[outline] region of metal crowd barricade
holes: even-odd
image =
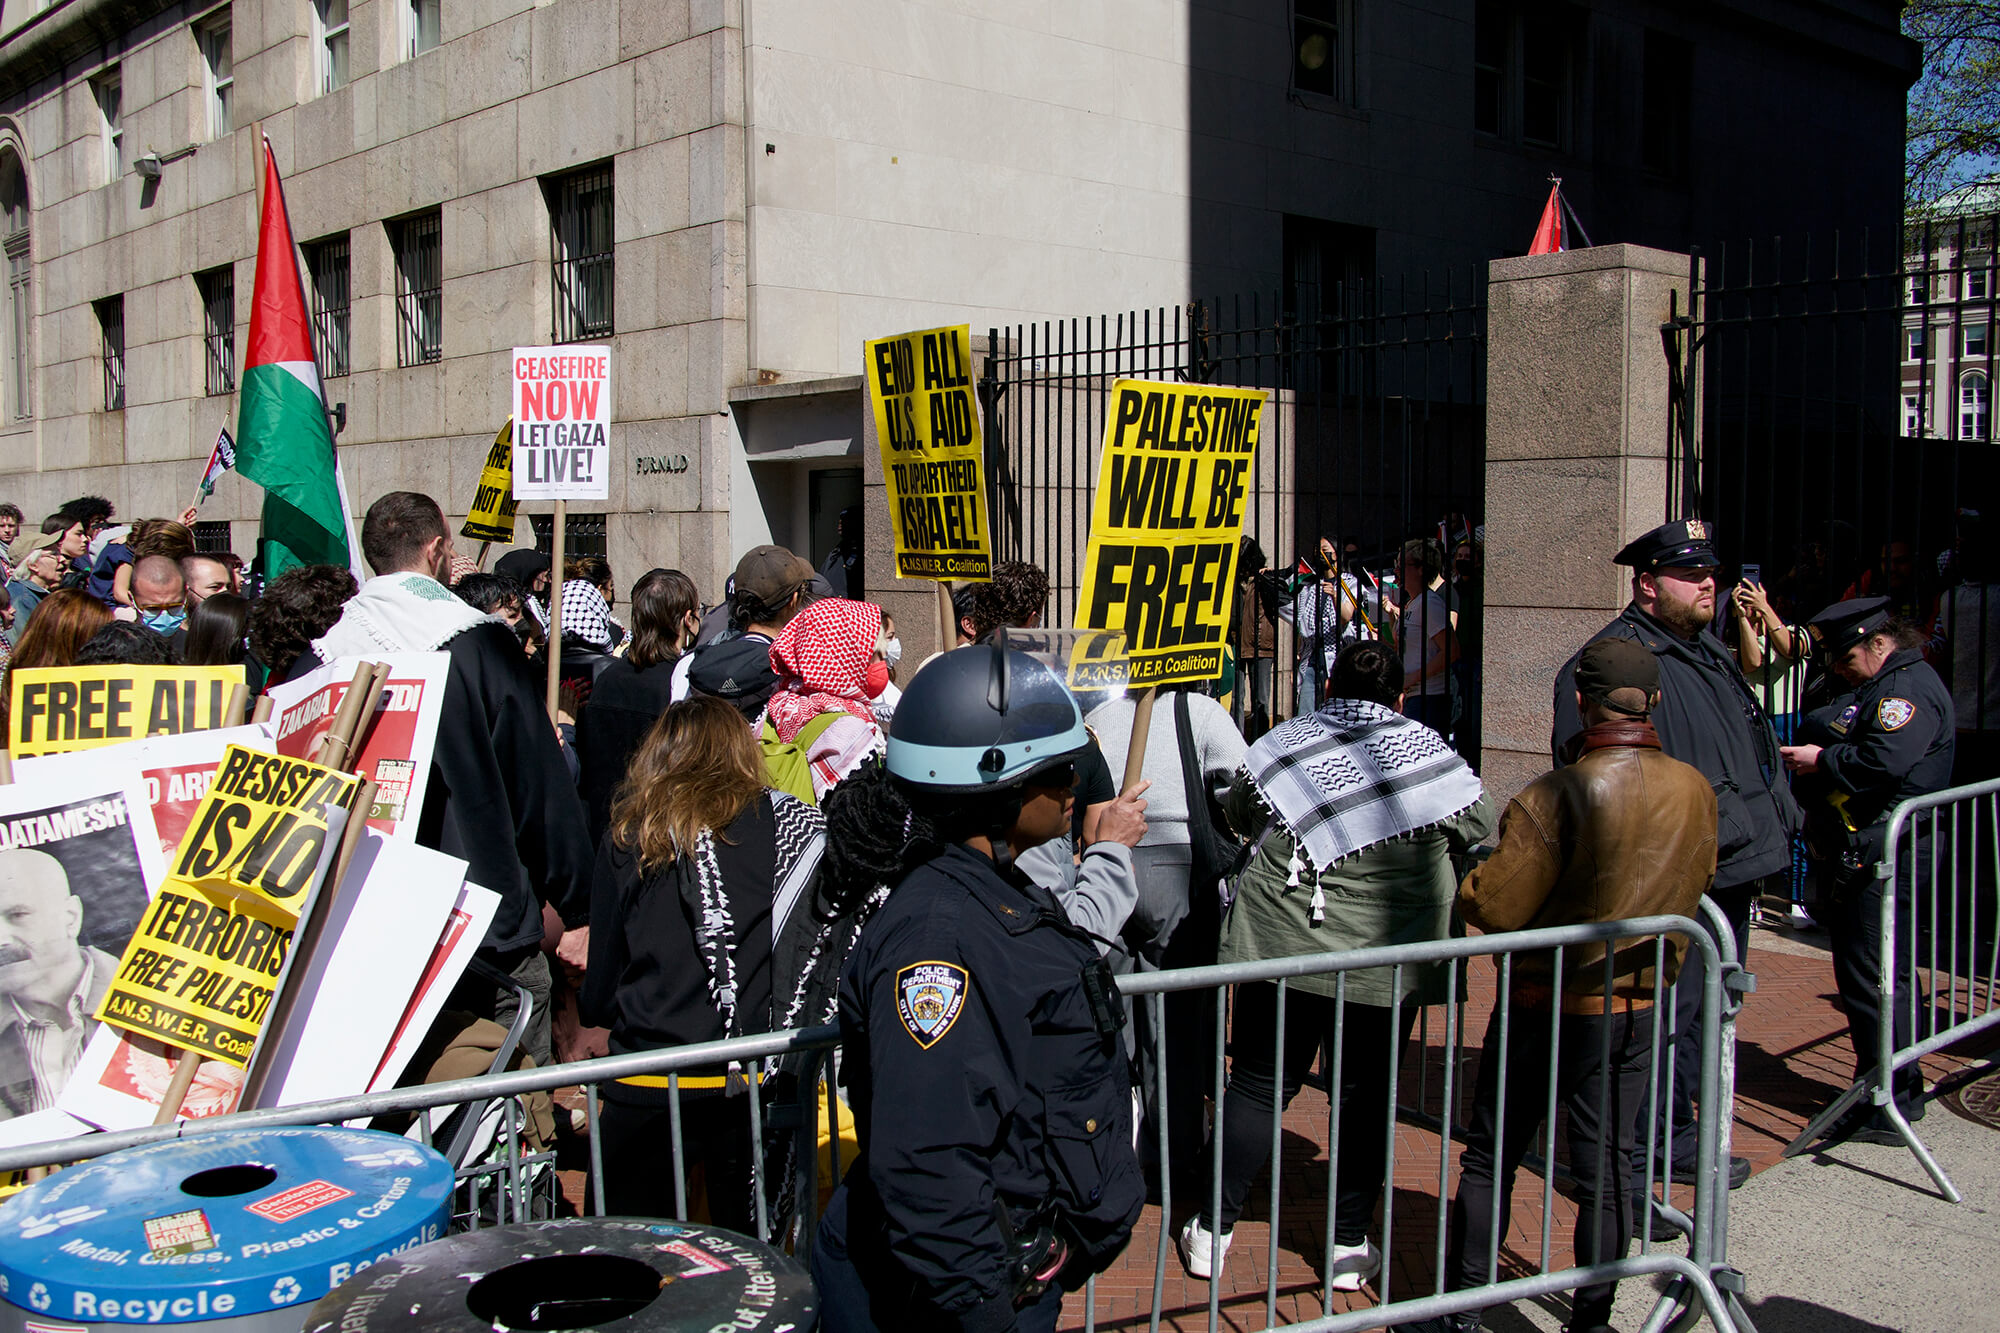
[[[1883,858],[1875,865],[1875,878],[1883,883],[1879,920],[1878,1009],[1882,1017],[1875,1064],[1814,1119],[1784,1151],[1787,1157],[1806,1151],[1846,1112],[1866,1097],[1895,1129],[1949,1202],[1962,1202],[1962,1195],[1915,1131],[1893,1096],[1895,1073],[2000,1022],[2000,892],[1996,892],[1996,866],[2000,866],[2000,780],[1991,780],[1902,801],[1889,815]],[[1910,1044],[1898,1047],[1891,1018],[1900,1009],[1909,1017]]]
[[[1720,1333],[1755,1333],[1734,1297],[1742,1283],[1724,1257],[1734,995],[1745,988],[1727,928],[1705,929],[1682,917],[1650,918],[1125,976],[1120,988],[1150,1011],[1154,1033],[1164,1027],[1167,993],[1213,991],[1218,1034],[1212,1055],[1213,1135],[1223,1134],[1228,1045],[1271,1039],[1282,1070],[1288,984],[1306,976],[1334,977],[1334,1016],[1327,1049],[1340,1061],[1348,973],[1390,968],[1398,995],[1405,968],[1449,963],[1442,1115],[1436,1116],[1438,1220],[1427,1242],[1436,1259],[1428,1288],[1406,1293],[1393,1287],[1397,1118],[1413,1121],[1423,1109],[1399,1108],[1400,1004],[1392,1010],[1387,1158],[1380,1245],[1384,1258],[1374,1305],[1333,1314],[1330,1278],[1321,1293],[1322,1317],[1291,1326],[1277,1324],[1277,1247],[1283,1210],[1282,1113],[1273,1106],[1269,1199],[1272,1232],[1264,1295],[1267,1326],[1341,1333],[1573,1290],[1594,1283],[1658,1275],[1671,1278],[1644,1327],[1654,1333],[1706,1313]],[[1635,1221],[1637,1255],[1587,1266],[1553,1267],[1553,1171],[1543,1170],[1539,1261],[1532,1275],[1447,1293],[1445,1267],[1452,1148],[1466,1136],[1455,1112],[1464,1100],[1461,965],[1488,958],[1499,973],[1493,1010],[1505,1078],[1549,1078],[1540,1137],[1542,1161],[1556,1161],[1556,1049],[1564,1014],[1558,1002],[1517,1017],[1510,982],[1515,958],[1529,952],[1552,952],[1558,976],[1566,952],[1592,943],[1652,936],[1656,1024],[1645,1107],[1641,1114],[1646,1178],[1660,1193]],[[795,1179],[771,1188],[760,1153],[751,1153],[756,1232],[805,1256],[816,1223],[823,1133],[833,1179],[842,1173],[838,1109],[827,1072],[837,1030],[818,1028],[501,1073],[168,1126],[0,1150],[0,1171],[67,1163],[158,1140],[230,1128],[363,1121],[376,1116],[498,1102],[504,1109],[504,1143],[485,1162],[460,1165],[460,1177],[475,1191],[473,1207],[458,1212],[467,1227],[529,1217],[527,1171],[550,1156],[526,1151],[516,1097],[565,1087],[584,1087],[589,1209],[602,1213],[604,1168],[598,1129],[598,1084],[645,1074],[668,1077],[675,1215],[688,1215],[690,1158],[682,1141],[679,1077],[733,1062],[751,1070],[766,1058],[802,1051],[809,1056],[791,1094],[770,1106],[765,1085],[752,1078],[740,1100],[758,1143],[793,1134]],[[1700,1127],[1693,1205],[1684,1216],[1666,1206],[1672,1164],[1654,1147],[1672,1133],[1657,1111],[1674,1078],[1671,990],[1657,981],[1669,934],[1683,937],[1708,960],[1701,1012]],[[1274,1032],[1229,1032],[1231,988],[1260,981],[1277,985]],[[1170,1171],[1164,1171],[1148,1328],[1159,1329],[1175,1212]],[[1510,1035],[1529,1022],[1549,1025],[1551,1054],[1546,1071],[1504,1068]],[[1335,1065],[1325,1146],[1328,1155],[1325,1243],[1330,1261],[1340,1149],[1339,1069]],[[1688,1235],[1684,1254],[1661,1248],[1655,1214]],[[483,1181],[495,1181],[502,1200],[487,1219],[476,1198]],[[1098,1301],[1094,1280],[1082,1294],[1084,1328],[1096,1328]],[[1210,1283],[1206,1327],[1218,1327],[1223,1283]],[[1207,1186],[1209,1208],[1218,1207],[1222,1165],[1217,1154]],[[1156,1129],[1161,1161],[1175,1160],[1164,1116]],[[1151,1063],[1164,1103],[1167,1071],[1157,1059]],[[1623,1165],[1599,1176],[1628,1187]],[[1492,1272],[1506,1234],[1495,1227]],[[1609,1206],[1609,1189],[1598,1191],[1597,1205]]]

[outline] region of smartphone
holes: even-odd
[[[1742,566],[1741,581],[1747,583],[1758,586],[1762,585],[1761,570],[1761,564],[1749,563]]]

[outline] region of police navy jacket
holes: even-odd
[[[1826,804],[1814,807],[1814,846],[1821,852],[1855,851],[1865,865],[1881,858],[1888,814],[1903,799],[1941,791],[1950,785],[1955,745],[1954,710],[1950,692],[1917,649],[1900,649],[1890,656],[1876,675],[1829,708],[1816,711],[1810,741],[1821,744],[1820,770],[1811,786]]]
[[[1802,827],[1802,814],[1785,781],[1775,732],[1751,693],[1733,657],[1714,636],[1705,632],[1689,643],[1634,605],[1630,605],[1590,641],[1618,637],[1640,642],[1657,656],[1661,679],[1661,698],[1651,717],[1665,753],[1698,769],[1716,791],[1718,813],[1716,889],[1730,888],[1786,869],[1791,863],[1790,838]],[[1575,672],[1580,651],[1563,666],[1555,684],[1552,756],[1556,767],[1565,766],[1567,747],[1584,728],[1575,704]]]
[[[1023,1228],[1050,1210],[1073,1255],[1061,1279],[1072,1290],[1122,1252],[1145,1198],[1132,1143],[1131,1093],[1124,1041],[1100,1036],[1079,977],[1098,958],[1091,939],[1069,923],[1046,892],[1011,870],[1004,875],[984,856],[957,845],[909,874],[865,927],[842,976],[839,1011],[844,1060],[862,1150],[848,1176],[850,1254],[874,1294],[911,1288],[911,1317],[927,1328],[1004,1329],[1015,1326],[1005,1227]]]

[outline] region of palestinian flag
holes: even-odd
[[[259,565],[266,580],[303,564],[327,564],[350,567],[358,580],[364,579],[325,406],[285,200],[268,138],[263,141],[264,193],[247,354],[241,383],[235,456],[237,472],[265,488]]]

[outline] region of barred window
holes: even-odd
[[[224,554],[232,549],[231,525],[229,521],[201,521],[193,524],[192,533],[195,551],[204,554]]]
[[[194,275],[203,307],[206,372],[206,393],[211,396],[232,393],[236,387],[236,373],[234,339],[234,266],[224,266]]]
[[[351,321],[351,289],[350,244],[348,235],[342,234],[305,246],[311,286],[312,317],[319,372],[323,381],[350,373]]]
[[[607,336],[614,332],[613,305],[614,255],[613,220],[613,168],[606,163],[545,181],[552,224],[553,342],[565,343]]]
[[[607,520],[605,515],[569,513],[565,527],[565,560],[591,555],[608,556]],[[528,516],[535,538],[535,549],[546,555],[553,553],[553,516],[546,514]]]
[[[437,362],[441,356],[441,212],[435,209],[389,225],[396,266],[398,321],[398,364],[404,367]]]
[[[100,300],[94,306],[101,334],[104,387],[104,405],[106,412],[124,409],[126,402],[126,345],[124,311],[124,298],[121,294]]]

